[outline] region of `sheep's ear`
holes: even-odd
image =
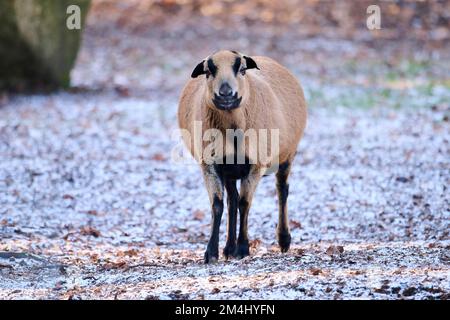
[[[199,76],[199,75],[206,74],[206,72],[204,68],[204,64],[205,60],[204,60],[198,64],[193,71],[191,75],[192,78],[195,78]]]
[[[247,56],[244,56],[244,58],[246,61],[246,69],[255,69],[255,68],[259,70],[260,70],[255,61],[251,58]]]

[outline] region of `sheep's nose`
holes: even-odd
[[[222,83],[219,90],[219,95],[225,97],[231,96],[233,92],[232,93],[232,89],[228,83]]]

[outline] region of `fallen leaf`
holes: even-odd
[[[330,256],[337,255],[339,255],[343,253],[344,251],[344,247],[342,246],[338,246],[330,245],[332,246],[328,247],[325,253]]]
[[[130,92],[129,88],[128,88],[124,86],[118,85],[114,88],[117,94],[123,97],[128,97],[130,96]]]
[[[123,252],[124,254],[124,255],[132,257],[130,256],[137,256],[139,252],[138,250],[134,249],[129,249],[131,250],[127,250]]]
[[[99,255],[96,253],[95,253],[90,256],[90,260],[94,263],[97,263],[99,259]]]
[[[290,225],[291,229],[300,229],[302,226],[300,222],[294,220],[290,220]]]
[[[106,270],[119,269],[124,268],[126,266],[126,262],[124,261],[121,261],[117,262],[110,262],[104,265],[104,269]]]
[[[160,153],[157,153],[153,155],[151,159],[157,161],[166,161],[166,159],[164,155]]]
[[[310,269],[311,274],[314,275],[318,275],[322,273],[322,270],[318,268],[314,268]]]
[[[254,239],[249,241],[249,245],[250,249],[254,249],[255,250],[260,246],[261,242],[262,241],[258,239]]]
[[[101,235],[100,231],[90,226],[86,226],[82,228],[81,227],[80,233],[81,235],[92,236],[97,238],[98,237]]]
[[[194,220],[200,221],[204,219],[205,215],[205,213],[203,211],[199,210],[195,210],[193,216]]]

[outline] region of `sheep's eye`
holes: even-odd
[[[246,72],[246,69],[244,68],[243,67],[240,71],[240,73],[244,76]]]
[[[208,70],[207,69],[205,73],[206,75],[207,80],[211,74],[212,73]]]

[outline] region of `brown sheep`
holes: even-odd
[[[249,57],[235,51],[222,50],[211,55],[197,65],[182,92],[179,104],[178,117],[179,127],[189,135],[183,135],[183,139],[194,158],[200,163],[212,208],[211,236],[204,257],[205,263],[218,261],[219,230],[223,209],[224,187],[227,193],[228,214],[227,241],[223,252],[226,258],[232,256],[240,258],[249,255],[249,244],[247,230],[248,215],[254,192],[261,177],[276,167],[276,182],[279,206],[279,216],[277,230],[277,238],[282,252],[286,252],[289,248],[291,240],[287,210],[288,178],[297,147],[305,129],[307,113],[303,91],[298,81],[288,70],[270,58],[261,56]],[[279,138],[277,145],[266,162],[254,158],[249,151],[252,146],[237,142],[237,136],[225,140],[225,145],[232,144],[234,152],[218,144],[207,162],[201,154],[207,149],[206,141],[196,145],[193,137],[196,123],[200,123],[202,132],[212,129],[217,132],[227,135],[228,129],[241,130],[246,133],[250,128],[256,131],[259,138],[261,129],[278,130]],[[237,209],[240,213],[239,237],[236,242]],[[244,162],[235,163],[239,152],[245,155]],[[237,180],[241,180],[239,194],[237,188]],[[271,152],[271,146],[264,145],[267,150]]]

